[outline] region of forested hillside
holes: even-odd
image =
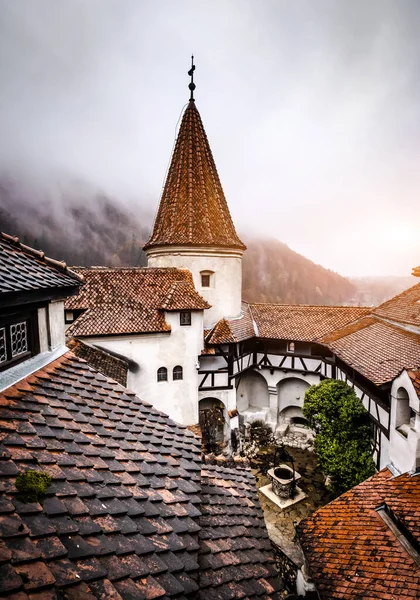
[[[245,239],[248,249],[245,253],[243,263],[243,298],[250,302],[265,302],[299,304],[316,304],[339,305],[348,303],[354,295],[356,290],[355,286],[343,277],[314,263],[303,256],[293,251],[285,244],[275,239],[266,239],[255,238]]]
[[[71,265],[82,265],[141,266],[146,264],[145,256],[141,249],[148,236],[151,224],[150,216],[140,217],[141,211],[133,211],[115,199],[102,194],[94,193],[86,187],[71,187],[61,190],[59,196],[42,193],[33,188],[29,189],[3,178],[0,182],[0,230],[20,237],[21,241]],[[325,269],[293,251],[277,239],[244,239],[248,246],[243,263],[243,299],[254,302],[302,303],[317,304],[345,304],[355,295],[355,288],[349,281],[335,273]]]

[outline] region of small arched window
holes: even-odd
[[[183,367],[178,365],[173,368],[173,380],[182,380],[183,378]]]
[[[288,352],[292,353],[295,352],[295,343],[293,342],[289,342],[288,347]]]
[[[168,375],[167,368],[165,367],[160,367],[157,371],[157,381],[159,382],[168,380]]]

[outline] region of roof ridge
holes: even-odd
[[[389,303],[393,302],[398,299],[405,296],[406,295],[410,292],[411,292],[416,288],[420,288],[420,282],[402,291],[391,298],[381,303],[381,304],[374,308],[374,310],[377,310]]]
[[[371,310],[376,307],[370,306],[364,306],[330,305],[325,305],[303,304],[297,304],[260,302],[254,302],[252,303],[247,303],[250,307],[255,306],[278,306],[302,308],[328,308],[362,310]]]
[[[55,259],[49,257],[45,255],[44,251],[36,249],[20,242],[19,237],[11,235],[1,231],[0,233],[0,237],[6,241],[16,246],[26,254],[33,256],[44,263],[53,267],[69,275],[73,276],[82,282],[83,278],[79,275],[70,269],[64,261],[59,261]]]

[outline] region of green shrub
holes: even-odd
[[[331,479],[331,490],[338,495],[346,491],[374,474],[375,466],[372,456],[373,440],[373,430],[368,413],[354,391],[347,383],[328,379],[317,385],[312,386],[306,391],[303,409],[303,413],[309,425],[315,432],[315,448],[319,464],[323,470]]]
[[[254,420],[250,425],[250,437],[251,441],[256,443],[260,447],[266,446],[270,444],[273,440],[273,431],[270,425],[266,423],[262,420]]]

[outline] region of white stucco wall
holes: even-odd
[[[167,334],[156,334],[97,337],[84,338],[84,342],[115,352],[132,360],[137,363],[139,367],[136,371],[130,368],[127,381],[127,387],[133,391],[141,398],[168,415],[177,422],[187,425],[198,423],[198,384],[197,361],[203,345],[203,311],[192,311],[192,326],[181,326],[179,322],[179,312],[165,313],[165,317],[172,330]],[[165,366],[168,370],[168,382],[157,382],[157,369]],[[183,380],[173,381],[172,373],[173,368],[178,365],[183,366]]]
[[[260,408],[269,407],[269,393],[267,383],[264,377],[258,372],[250,370],[242,375],[238,386],[236,395],[237,401],[237,408],[240,414],[250,407],[256,407]]]
[[[191,271],[196,289],[210,304],[211,308],[206,310],[204,316],[204,327],[208,328],[214,325],[219,319],[239,316],[241,311],[242,265],[242,252],[238,251],[226,252],[215,249],[196,248],[186,249],[169,248],[163,249],[157,249],[153,248],[147,251],[149,267],[168,267],[187,268]],[[201,287],[201,272],[208,272],[212,272],[210,287]]]
[[[64,302],[62,301],[49,302],[47,314],[49,321],[50,341],[50,345],[51,349],[57,348],[65,343],[65,331],[63,326],[64,320]]]
[[[391,414],[390,435],[388,451],[391,463],[402,473],[414,470],[420,465],[420,400],[407,373],[404,371],[393,382],[391,390]],[[399,426],[400,401],[405,395],[408,397],[409,407],[415,412],[416,416],[414,426],[409,428],[407,438],[396,428]]]
[[[65,344],[64,319],[64,301],[54,301],[49,303],[47,307],[38,309],[38,325],[40,352],[45,352],[59,347]]]
[[[304,401],[304,396],[306,391],[310,386],[309,382],[297,377],[290,377],[281,380],[277,385],[278,397],[278,404],[279,422],[289,422],[291,417],[303,416],[302,410]],[[294,407],[294,411],[288,410],[292,407]]]

